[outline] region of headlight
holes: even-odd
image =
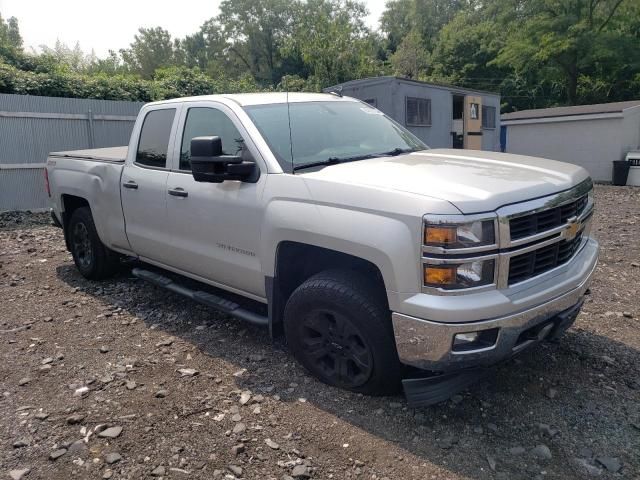
[[[454,290],[478,287],[494,283],[495,267],[495,259],[488,260],[476,260],[465,263],[438,265],[425,264],[423,267],[424,271],[424,285],[427,287],[441,288],[447,290]]]
[[[470,248],[495,244],[495,223],[493,219],[490,220],[481,220],[463,223],[456,223],[426,222],[424,229],[424,237],[423,241],[425,246],[440,247],[448,249]]]

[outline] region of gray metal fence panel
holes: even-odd
[[[129,138],[135,119],[143,103],[118,101],[46,97],[0,94],[0,211],[13,210],[36,210],[48,207],[48,200],[44,191],[43,168],[48,153],[54,151],[108,147],[128,144]]]

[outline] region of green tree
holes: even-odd
[[[429,54],[424,47],[419,33],[414,30],[404,37],[404,38],[394,54],[389,58],[393,67],[394,74],[409,78],[417,78],[425,75],[429,60]]]
[[[524,11],[522,24],[512,30],[505,45],[497,56],[496,64],[511,68],[520,75],[526,76],[532,71],[543,72],[545,80],[556,80],[563,84],[565,92],[563,100],[570,104],[580,103],[579,86],[585,79],[594,86],[592,75],[605,72],[599,65],[606,64],[609,68],[638,62],[638,32],[634,34],[619,27],[630,21],[621,16],[624,4],[637,3],[633,0],[531,0],[522,4]]]
[[[432,55],[432,74],[433,78],[443,82],[473,88],[488,90],[498,90],[503,79],[511,72],[508,68],[496,66],[492,63],[505,44],[507,32],[494,21],[474,12],[462,11],[455,16],[453,20],[443,27],[440,33]]]
[[[395,51],[412,29],[414,23],[412,19],[413,15],[413,10],[414,0],[388,0],[385,5],[385,9],[382,14],[380,20],[380,28],[386,38],[386,47],[392,53]]]
[[[187,67],[199,67],[202,71],[206,71],[211,65],[222,65],[225,61],[225,51],[227,44],[222,27],[216,19],[211,18],[200,27],[199,31],[191,35],[187,35],[181,42],[181,47],[184,52],[184,62]]]
[[[0,60],[4,59],[10,62],[15,62],[17,58],[20,54],[22,49],[22,38],[19,30],[18,21],[15,17],[11,17],[5,21],[0,14]]]
[[[217,18],[223,30],[223,34],[227,41],[227,48],[230,59],[238,62],[243,65],[257,81],[274,84],[279,80],[282,59],[280,51],[285,37],[289,35],[291,27],[292,13],[295,7],[294,0],[224,0],[220,6],[220,13]]]
[[[324,87],[352,79],[379,73],[381,69],[380,62],[375,58],[376,42],[363,22],[367,12],[363,4],[350,0],[309,0],[298,5],[294,17],[294,27],[292,35],[287,39],[283,53],[290,56],[299,55],[307,68],[312,82]]]
[[[159,27],[153,28],[140,28],[129,48],[119,51],[125,64],[133,71],[138,73],[144,78],[149,79],[153,77],[155,71],[160,68],[169,67],[175,65],[174,45],[169,32]]]

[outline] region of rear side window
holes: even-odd
[[[136,155],[136,163],[146,166],[157,168],[166,168],[167,164],[167,154],[171,130],[175,114],[175,109],[162,109],[160,110],[154,110],[148,113],[145,118],[142,127]]]
[[[219,136],[222,142],[223,155],[240,155],[243,149],[244,142],[239,132],[227,115],[218,109],[206,107],[193,107],[188,110],[182,140],[179,170],[191,170],[190,161],[191,156],[190,149],[191,140],[196,137],[205,136]]]

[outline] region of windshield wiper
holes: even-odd
[[[297,165],[293,165],[293,171],[321,166],[326,166],[367,159],[378,158],[388,156],[395,156],[406,153],[417,151],[415,148],[403,148],[397,147],[392,150],[386,152],[378,153],[364,154],[346,157],[330,157],[325,160]]]
[[[397,147],[392,150],[378,154],[376,155],[381,156],[397,156],[402,154],[409,153],[417,151],[415,148],[401,148]]]
[[[311,162],[303,164],[293,166],[293,172],[303,169],[316,167],[321,166],[326,166],[355,161],[374,158],[377,158],[386,154],[361,154],[363,155],[358,155],[346,157],[330,157],[325,160],[315,162]]]

